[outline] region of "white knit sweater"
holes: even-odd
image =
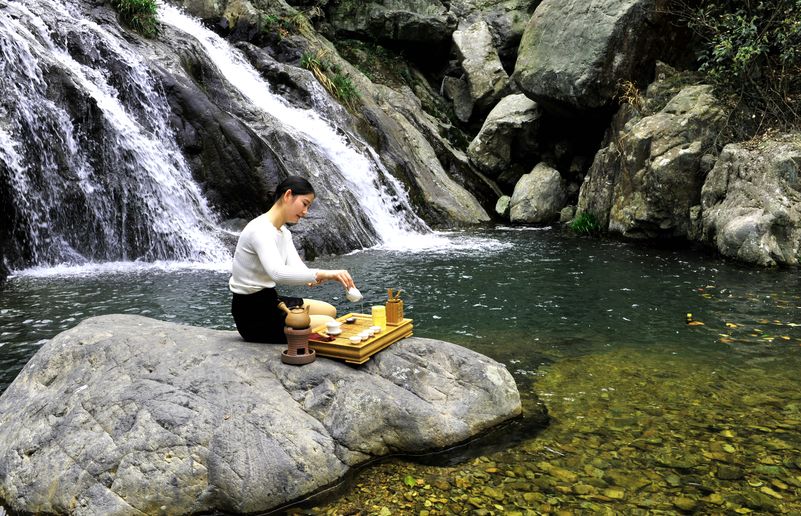
[[[278,231],[264,213],[249,222],[240,235],[233,259],[232,275],[229,281],[229,287],[232,292],[240,294],[251,294],[268,287],[272,288],[279,284],[297,285],[315,281],[318,269],[310,269],[301,260],[294,246],[291,234],[284,225]]]

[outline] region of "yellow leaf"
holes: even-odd
[[[721,343],[726,343],[726,344],[735,342],[735,340],[731,338],[726,337],[722,337],[719,339]]]
[[[704,325],[704,323],[700,321],[698,321],[692,320],[694,321],[689,321],[687,324],[691,326],[699,326]]]
[[[726,327],[731,328],[736,328],[739,326],[735,323],[729,322],[726,322]]]
[[[782,336],[780,337],[784,340],[788,340],[788,341],[792,339],[788,336]]]

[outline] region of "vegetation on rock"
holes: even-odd
[[[601,227],[594,215],[588,212],[583,212],[570,222],[569,226],[574,232],[584,234],[591,234],[600,232]]]
[[[715,86],[719,94],[731,101],[737,112],[745,113],[752,121],[740,120],[739,137],[745,138],[774,129],[796,129],[801,121],[801,0],[763,0],[758,2],[751,0],[703,0],[700,5],[693,5],[683,0],[677,0],[677,11],[700,39],[701,46],[699,56],[700,69]]]
[[[327,51],[317,51],[315,52],[304,52],[301,58],[301,66],[306,69],[311,71],[324,88],[347,107],[352,108],[354,103],[359,96],[359,91],[353,83],[348,74],[345,73],[337,66],[326,59]]]
[[[155,37],[158,33],[157,9],[155,0],[112,0],[112,5],[118,12],[123,23],[127,26],[146,37],[150,38]]]

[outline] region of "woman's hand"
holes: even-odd
[[[318,284],[324,281],[337,281],[341,283],[346,290],[355,287],[355,283],[347,270],[319,270],[316,276],[316,280]]]

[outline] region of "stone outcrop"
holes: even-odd
[[[339,480],[350,467],[385,454],[426,451],[458,443],[521,412],[520,397],[510,373],[499,363],[454,344],[413,337],[395,343],[358,368],[323,358],[301,368],[280,362],[281,346],[244,343],[236,333],[183,326],[135,316],[113,315],[88,319],[44,344],[0,398],[0,497],[11,510],[34,513],[107,514],[180,514],[221,511],[244,513],[267,511]]]
[[[566,194],[564,181],[559,172],[544,163],[539,163],[530,173],[523,176],[515,186],[510,205],[510,218],[512,222],[537,224],[551,222],[558,219],[566,201]]]
[[[479,19],[472,23],[462,23],[453,34],[453,40],[465,77],[471,101],[478,109],[482,114],[492,108],[507,90],[509,79],[507,74],[502,65],[493,43],[489,27],[484,20]]]
[[[328,20],[339,35],[356,36],[367,40],[412,44],[416,46],[422,45],[441,44],[449,40],[452,33],[456,27],[456,19],[439,0],[375,0],[377,1],[335,2],[327,7]]]
[[[450,0],[450,12],[454,14],[459,21],[464,20],[471,23],[478,19],[484,20],[489,27],[496,50],[506,70],[512,70],[515,61],[520,40],[527,23],[540,0]]]
[[[725,147],[706,179],[701,192],[700,229],[699,240],[712,244],[724,255],[746,262],[762,265],[798,265],[801,253],[801,135],[795,134],[771,138],[751,147],[741,144],[730,144]]]
[[[523,34],[513,77],[523,92],[546,107],[584,110],[606,107],[616,97],[618,85],[622,80],[641,84],[651,79],[654,61],[672,47],[667,41],[676,34],[668,25],[657,0],[544,0],[536,9]]]
[[[658,112],[649,116],[632,115],[632,106],[625,106],[618,115],[616,124],[620,124],[627,114],[631,117],[620,130],[613,132],[606,147],[598,152],[579,193],[578,212],[590,212],[604,229],[631,238],[688,237],[691,225],[690,212],[692,207],[699,204],[701,187],[705,176],[703,157],[714,150],[714,140],[724,124],[725,113],[707,85],[685,87]]]
[[[523,161],[523,156],[533,154],[536,149],[538,123],[541,113],[536,103],[521,93],[504,97],[493,109],[487,117],[480,131],[470,144],[467,151],[471,161],[491,178],[497,178],[515,164]]]

